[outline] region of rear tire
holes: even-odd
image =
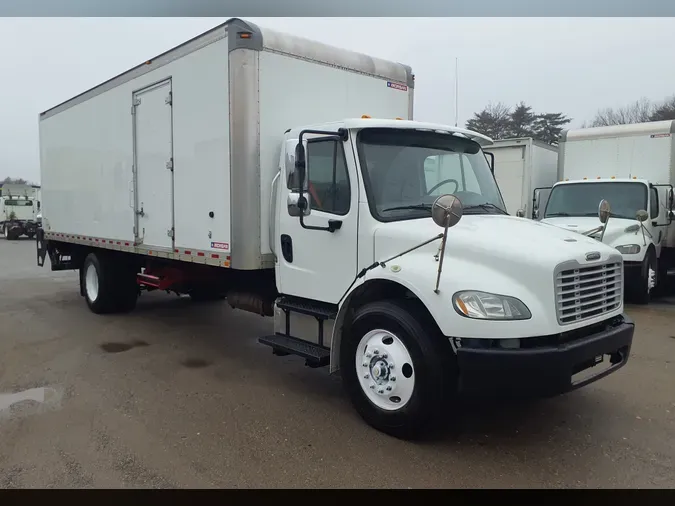
[[[457,393],[456,359],[448,341],[440,334],[435,324],[417,301],[390,300],[370,303],[357,310],[350,329],[343,337],[340,352],[340,367],[344,386],[356,410],[367,423],[378,430],[400,439],[415,439],[430,429],[436,428],[440,420],[446,420],[443,415],[449,402],[453,400]]]
[[[85,259],[81,271],[81,288],[87,304],[91,311],[97,314],[107,314],[119,312],[127,312],[134,309],[137,301],[138,291],[133,270],[124,266],[117,266],[109,256],[90,252]]]

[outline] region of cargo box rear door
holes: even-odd
[[[173,151],[172,140],[173,134],[171,80],[167,80],[133,93],[134,157],[136,187],[135,206],[136,213],[135,230],[137,242],[147,247],[172,248],[174,243],[173,190]]]

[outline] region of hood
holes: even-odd
[[[588,263],[586,253],[599,252],[603,261],[617,252],[614,249],[593,239],[565,229],[544,223],[506,215],[464,215],[458,224],[449,230],[446,254],[453,257],[466,259],[474,263],[484,263],[491,265],[499,258],[507,260],[515,264],[539,265],[546,271],[552,271],[553,267],[559,263],[575,259],[582,264]],[[381,224],[375,231],[375,260],[384,260],[435,236],[444,231],[429,218]],[[432,255],[437,253],[441,240],[420,248],[420,252],[428,252]]]
[[[638,237],[642,245],[642,233],[640,229],[630,232],[626,232],[626,228],[640,224],[637,220],[621,218],[610,218],[603,239],[603,243],[612,246],[618,246],[626,244],[627,239],[629,243],[635,243],[634,237]],[[582,234],[587,231],[602,225],[597,217],[555,217],[542,220],[543,223],[549,224],[565,230]],[[599,239],[599,233],[595,236]],[[633,240],[628,238],[633,236]]]

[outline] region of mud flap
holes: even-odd
[[[43,267],[47,253],[47,249],[48,245],[44,238],[44,231],[42,227],[38,227],[36,235],[37,261],[37,266]]]

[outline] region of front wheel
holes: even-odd
[[[635,303],[643,305],[649,303],[651,299],[652,293],[658,282],[658,261],[654,250],[650,249],[645,256],[639,273],[633,278],[631,285],[631,292]]]
[[[418,302],[410,301],[381,301],[368,304],[357,311],[350,329],[344,336],[340,352],[340,365],[344,386],[356,410],[365,421],[375,428],[392,436],[407,439],[415,438],[441,420],[447,404],[456,394],[456,368],[453,353],[448,341],[442,336]]]

